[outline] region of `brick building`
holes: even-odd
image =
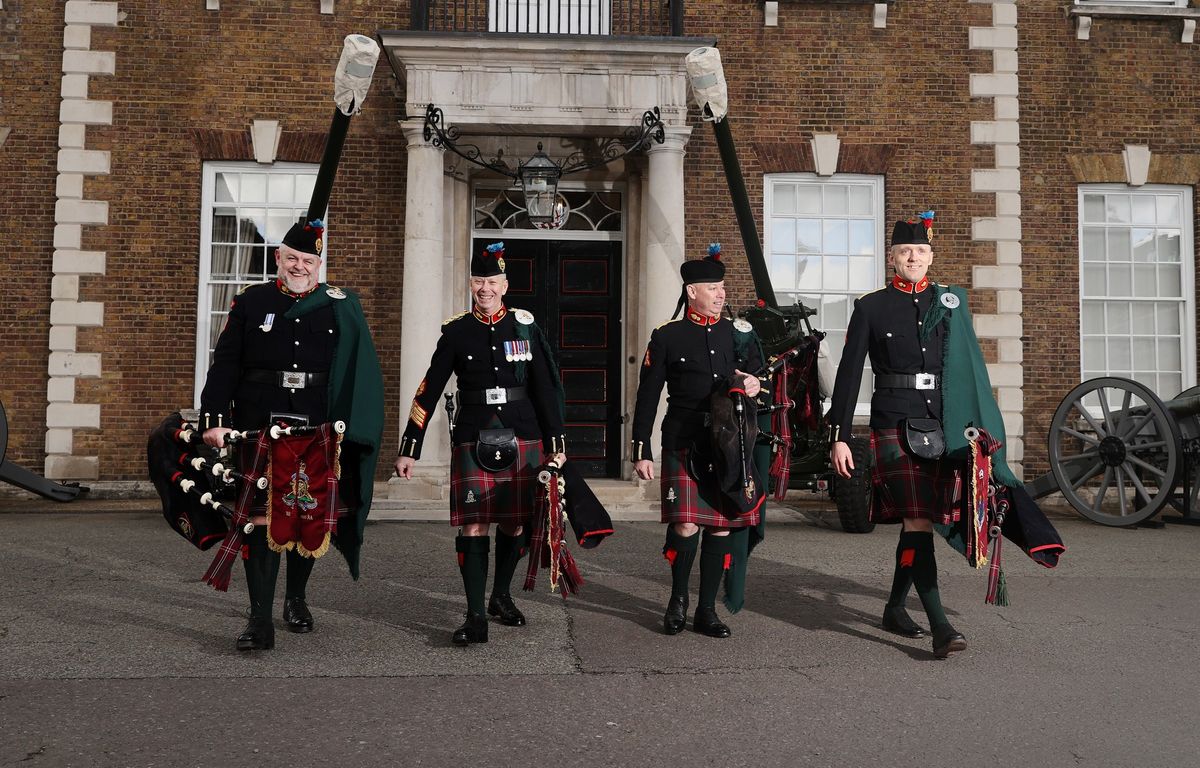
[[[373,35],[384,49],[365,110],[353,120],[329,211],[327,279],[360,292],[384,364],[388,405],[385,456],[393,451],[443,318],[466,307],[465,268],[472,247],[503,238],[515,263],[512,295],[532,308],[559,343],[576,407],[572,452],[599,475],[629,476],[623,453],[637,362],[650,329],[668,318],[678,292],[676,264],[716,240],[724,243],[735,307],[752,300],[753,290],[712,132],[688,102],[683,56],[695,46],[718,44],[729,84],[732,129],[778,297],[816,306],[818,325],[840,340],[853,297],[883,283],[883,247],[891,220],[937,208],[935,278],[967,286],[1011,439],[1010,454],[1030,475],[1046,470],[1045,434],[1055,408],[1072,384],[1104,373],[1136,378],[1167,397],[1197,383],[1195,267],[1200,161],[1200,48],[1191,42],[1200,9],[1173,0],[1055,3],[994,0],[791,1],[693,0],[668,5],[630,0],[584,0],[564,10],[550,0],[435,1],[307,0],[267,3],[238,0],[1,0],[0,16],[0,138],[8,252],[0,262],[8,319],[0,328],[0,393],[10,426],[8,458],[53,478],[119,482],[141,479],[144,435],[165,413],[194,404],[229,295],[270,272],[269,248],[305,206],[332,113],[331,78],[345,34]],[[660,108],[667,140],[636,156],[564,179],[560,194],[570,213],[561,229],[533,229],[508,182],[426,142],[421,131],[428,102],[490,157],[527,158],[540,141],[557,160],[635,125],[645,109]],[[440,415],[421,465],[433,482],[447,459]]]

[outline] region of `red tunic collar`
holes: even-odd
[[[708,326],[717,324],[721,317],[712,317],[700,314],[689,307],[686,313],[687,319],[693,323],[702,326]]]
[[[490,325],[497,323],[507,315],[508,309],[502,304],[500,308],[494,315],[489,315],[484,312],[476,305],[472,309],[473,316],[482,323]]]
[[[902,292],[911,294],[920,293],[927,289],[930,284],[929,278],[925,277],[915,284],[903,279],[898,275],[893,275],[891,283],[893,287]]]
[[[319,283],[303,293],[297,293],[293,292],[287,287],[285,282],[281,278],[276,278],[276,285],[280,292],[287,296],[297,298],[302,298],[315,291],[319,284]]]

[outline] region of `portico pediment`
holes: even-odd
[[[686,125],[688,96],[684,56],[693,49],[714,41],[696,38],[651,39],[593,38],[522,35],[485,37],[422,32],[384,31],[378,34],[394,72],[405,87],[405,112],[411,117],[422,116],[430,102],[442,109],[447,123],[466,133],[615,134],[638,124],[644,111],[658,105],[665,125]]]

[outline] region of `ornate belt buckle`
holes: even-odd
[[[485,403],[488,405],[502,405],[507,403],[507,390],[503,387],[490,388],[485,390]]]
[[[285,388],[298,389],[306,388],[306,374],[303,372],[285,371],[281,373],[281,386]]]
[[[924,373],[917,373],[915,376],[915,389],[920,390],[932,390],[936,388],[936,377],[934,374]]]

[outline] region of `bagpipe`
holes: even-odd
[[[594,548],[614,532],[611,518],[575,465],[569,461],[561,466],[551,461],[538,468],[537,479],[539,484],[537,513],[530,526],[530,556],[524,587],[525,591],[533,591],[539,568],[548,568],[551,592],[557,591],[561,583],[563,599],[569,594],[576,594],[583,581],[575,559],[567,547],[566,530],[569,525],[577,543],[584,549]]]
[[[265,518],[267,544],[275,551],[295,550],[306,557],[319,557],[327,551],[339,517],[347,513],[338,493],[341,442],[346,426],[341,421],[312,426],[278,421],[260,430],[225,433],[231,451],[206,446],[197,428],[176,412],[167,417],[151,434],[147,446],[148,473],[162,501],[164,517],[170,527],[199,549],[206,550],[218,542],[222,544],[202,580],[221,591],[227,590],[232,566],[240,552],[245,537],[256,529],[255,518]]]

